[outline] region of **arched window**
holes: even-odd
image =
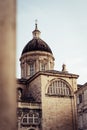
[[[46,64],[42,63],[41,66],[41,71],[45,71],[46,67]]]
[[[34,64],[32,64],[34,63],[30,64],[30,76],[34,75],[35,71]]]
[[[55,80],[57,81],[53,81],[49,86],[47,90],[47,94],[50,95],[64,96],[71,96],[71,92],[69,87],[65,81],[61,80]]]
[[[22,88],[18,88],[17,90],[18,96],[18,100],[21,100],[22,94],[22,90],[23,92]]]
[[[40,121],[39,120],[39,115],[40,114],[31,112],[26,114],[25,114],[22,119],[22,124],[25,125],[38,125]]]

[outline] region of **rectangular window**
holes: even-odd
[[[79,103],[82,103],[82,94],[79,94]]]
[[[45,64],[41,64],[41,71],[45,71]]]
[[[38,124],[39,120],[38,122],[38,118],[35,118],[34,121],[35,124]]]
[[[29,124],[33,124],[33,118],[31,118],[33,117],[29,118]]]
[[[79,97],[77,95],[77,103],[79,106]]]
[[[34,64],[30,64],[30,76],[31,76],[35,73],[34,68]]]

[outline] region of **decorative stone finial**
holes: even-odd
[[[64,63],[62,66],[62,72],[68,72],[66,69],[66,65]]]

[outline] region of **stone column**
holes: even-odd
[[[0,130],[17,130],[16,117],[16,76],[15,72],[16,68],[15,69],[16,62],[15,58],[16,54],[15,55],[16,43],[16,9],[16,0],[0,0]]]

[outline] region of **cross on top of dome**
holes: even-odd
[[[37,23],[37,18],[35,21],[35,30],[31,33],[33,33],[33,38],[39,38],[40,37],[40,33],[42,33],[38,30]]]
[[[35,30],[38,30],[37,24],[38,20],[36,18],[35,23]]]

